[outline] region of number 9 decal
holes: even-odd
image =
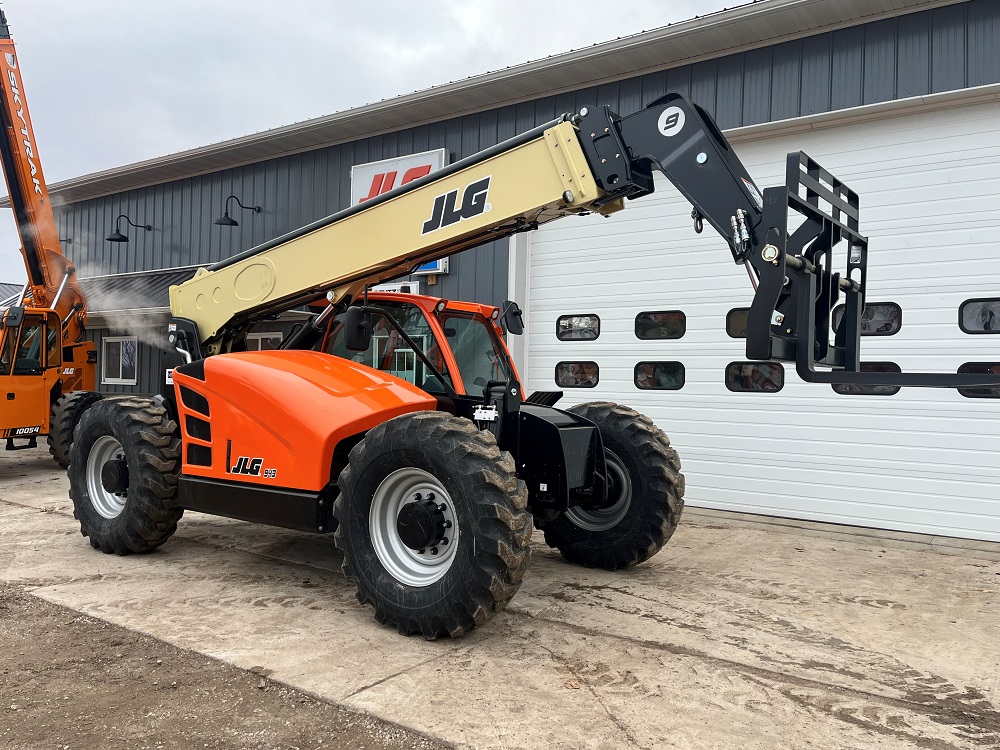
[[[672,106],[664,110],[661,114],[658,120],[658,127],[660,132],[663,136],[670,137],[674,136],[683,129],[685,122],[685,113],[680,107]]]

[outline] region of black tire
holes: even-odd
[[[608,402],[592,402],[573,407],[569,410],[595,423],[600,430],[611,474],[616,467],[630,482],[630,498],[626,504],[603,513],[589,514],[579,511],[566,512],[544,523],[545,542],[551,547],[556,547],[567,561],[587,567],[615,570],[636,565],[650,558],[664,546],[676,528],[683,509],[684,479],[679,458],[665,434],[648,418],[630,408]]]
[[[89,391],[75,391],[59,397],[53,406],[47,440],[49,451],[59,466],[65,469],[69,466],[70,458],[70,452],[75,428],[82,414],[92,405],[103,398],[102,394]]]
[[[174,532],[183,512],[177,505],[177,484],[181,461],[181,443],[177,423],[169,418],[165,410],[147,398],[102,399],[84,413],[78,424],[70,452],[69,478],[70,494],[81,529],[94,548],[120,555],[147,552],[164,543]],[[97,461],[111,446],[116,457],[124,456],[128,479],[124,496],[101,492],[89,479],[100,485],[100,473],[103,463]],[[107,512],[108,502],[123,503],[116,516]],[[108,438],[118,442],[117,449]],[[98,494],[93,496],[90,489],[96,489]]]
[[[343,572],[357,586],[357,600],[374,607],[376,620],[406,635],[419,633],[429,640],[442,636],[458,637],[484,624],[503,609],[519,588],[530,557],[529,541],[533,526],[527,507],[527,489],[515,476],[515,464],[509,453],[500,451],[492,434],[476,428],[470,421],[440,412],[420,412],[397,417],[372,429],[350,453],[349,464],[338,477],[340,492],[333,509],[338,524],[334,539],[344,554]],[[370,516],[374,502],[380,502],[396,478],[413,473],[425,473],[440,485],[455,519],[452,531],[440,533],[457,533],[457,541],[441,553],[453,555],[440,580],[414,586],[396,577],[384,561],[386,553],[377,551]],[[414,565],[403,556],[403,565]]]

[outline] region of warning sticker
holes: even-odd
[[[750,193],[759,210],[763,210],[763,201],[761,193],[754,184],[745,178],[740,178]]]

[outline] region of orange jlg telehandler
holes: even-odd
[[[756,291],[748,322],[747,351],[751,359],[794,361],[802,379],[815,382],[948,386],[996,386],[1000,377],[868,372],[860,368],[860,325],[864,302],[868,240],[859,233],[859,197],[803,153],[789,154],[786,185],[759,190],[709,115],[683,95],[669,94],[627,118],[599,106],[557,119],[394,190],[197,272],[193,279],[170,289],[172,317],[165,336],[177,356],[167,387],[154,399],[102,400],[88,409],[76,429],[69,470],[70,492],[83,533],[94,547],[117,555],[151,550],[169,539],[185,508],[333,536],[361,602],[373,604],[376,618],[406,634],[459,636],[493,617],[518,591],[528,560],[533,525],[571,562],[615,570],[647,560],[666,543],[681,516],[684,481],[675,449],[652,421],[627,407],[601,401],[558,410],[559,391],[525,394],[501,333],[521,333],[521,312],[512,301],[499,308],[404,294],[368,293],[370,286],[404,275],[417,265],[566,216],[614,212],[654,190],[653,171],[662,172],[693,204],[696,231],[707,222],[724,237],[737,264],[745,265]],[[325,299],[327,307],[273,351],[246,351],[246,332],[280,310]],[[833,247],[847,245],[846,274],[831,269]],[[829,315],[842,296],[846,311],[834,330]]]
[[[34,447],[38,435],[48,435],[49,450],[61,466],[67,466],[72,433],[79,415],[101,396],[95,392],[96,348],[85,337],[87,302],[77,282],[74,265],[61,253],[61,246],[27,106],[18,62],[4,12],[0,9],[0,117],[4,131],[0,135],[0,159],[17,225],[28,281],[17,303],[3,311],[0,337],[0,437],[6,438],[6,449],[16,449],[15,438],[29,441],[24,447]]]

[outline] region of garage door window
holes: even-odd
[[[103,354],[102,365],[102,384],[123,385],[137,385],[137,337],[104,337],[102,345]]]
[[[1000,299],[970,299],[962,304],[959,311],[959,325],[962,331],[971,334],[1000,334]]]
[[[634,375],[634,382],[637,388],[645,390],[678,390],[683,387],[685,380],[685,368],[681,362],[671,361],[664,362],[640,362],[635,366]]]
[[[563,341],[596,340],[600,334],[600,320],[597,314],[579,314],[577,315],[565,315],[557,318],[556,333],[558,339]]]
[[[729,336],[733,338],[746,338],[749,308],[734,308],[727,313],[726,322],[726,331]]]
[[[895,303],[889,302],[867,303],[862,313],[861,330],[861,336],[886,336],[893,335],[901,329],[901,308]],[[832,322],[834,330],[838,328],[844,313],[844,306],[840,305],[833,309]]]
[[[850,384],[832,384],[833,391],[842,395],[877,395],[890,396],[899,392],[900,386]],[[900,373],[901,369],[897,364],[890,362],[872,362],[868,363],[861,363],[860,372],[866,372]]]
[[[555,383],[561,387],[568,388],[593,388],[599,383],[599,368],[596,362],[588,361],[584,362],[561,362],[556,365],[555,372]]]
[[[978,363],[967,363],[962,365],[958,370],[959,373],[986,374],[993,375],[1000,375],[1000,362],[980,362]],[[981,388],[962,388],[958,389],[959,393],[963,396],[970,398],[1000,398],[1000,387],[985,387]]]
[[[639,313],[635,319],[635,334],[637,338],[644,340],[678,339],[683,336],[686,330],[686,315],[681,311],[669,311],[655,312],[650,311]]]
[[[777,392],[782,389],[784,382],[784,369],[780,364],[774,363],[746,362],[733,362],[727,366],[725,374],[726,387],[731,391],[738,392]]]

